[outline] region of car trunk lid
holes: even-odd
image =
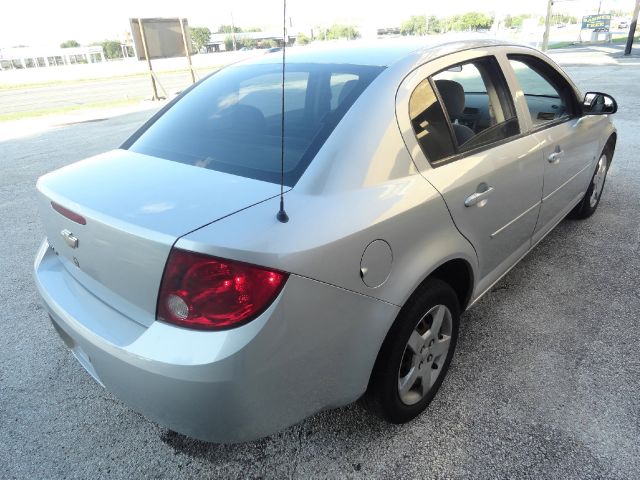
[[[124,150],[116,150],[66,167],[41,177],[38,182],[40,212],[49,243],[71,275],[85,288],[114,308],[140,324],[149,325],[155,318],[156,300],[166,260],[172,246],[179,237],[212,222],[275,196],[279,193],[279,185],[182,164]],[[85,224],[72,214],[82,216]],[[62,207],[54,210],[54,203]]]

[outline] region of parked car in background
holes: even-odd
[[[580,93],[567,75],[539,50],[494,40],[421,41],[313,46],[288,52],[282,109],[282,54],[264,55],[224,68],[190,88],[151,118],[118,149],[59,169],[38,179],[39,204],[46,235],[35,261],[35,280],[54,327],[85,369],[101,384],[135,410],[173,430],[208,441],[236,443],[268,435],[321,410],[345,405],[362,397],[369,409],[392,423],[407,422],[421,413],[435,396],[453,359],[462,312],[471,306],[568,214],[587,219],[598,207],[618,135],[609,117],[617,108],[614,98],[599,92]],[[288,223],[277,220],[282,182]]]

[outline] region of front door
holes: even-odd
[[[595,167],[595,159],[594,155],[598,139],[589,126],[591,122],[580,118],[574,90],[564,78],[552,67],[538,57],[523,54],[507,55],[513,72],[526,104],[525,108],[531,121],[531,128],[543,154],[544,178],[541,209],[535,232],[534,241],[542,237],[563,218],[584,194]]]

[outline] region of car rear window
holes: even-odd
[[[125,146],[136,152],[195,166],[280,184],[281,150],[282,66],[277,64],[234,65],[221,70],[194,87],[163,114],[136,134]],[[285,66],[285,99],[284,184],[290,186],[295,184],[340,120],[358,97],[384,67],[341,64],[293,64]]]

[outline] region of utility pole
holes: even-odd
[[[231,26],[232,34],[231,32],[232,38],[233,50],[236,51],[237,49],[236,39],[235,32],[235,28],[233,16],[233,12],[231,10]]]
[[[189,45],[188,45],[184,22],[183,18],[179,18],[179,19],[185,52],[188,62],[188,64],[192,80],[192,84],[196,82],[193,68],[192,64],[190,51],[191,49]]]
[[[152,65],[147,46],[145,33],[143,25],[142,19],[138,18],[137,20],[140,31],[145,59],[146,59],[150,75],[151,83],[152,84],[153,96],[152,100],[156,101],[160,99],[158,94],[155,76],[152,67]]]
[[[630,25],[629,32],[624,53],[624,55],[630,55],[632,48],[635,33],[640,9],[640,0],[636,0],[635,8],[634,11],[632,21]]]
[[[545,22],[545,29],[543,37],[542,51],[546,51],[548,49],[549,35],[550,26],[552,9],[553,4],[553,0],[548,0],[546,17]]]

